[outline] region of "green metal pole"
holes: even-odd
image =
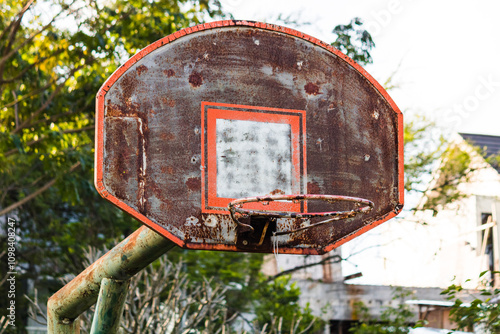
[[[100,290],[96,306],[90,334],[116,334],[120,326],[120,322],[129,286],[130,280],[124,281],[120,281],[106,278],[102,278]]]
[[[80,334],[80,322],[76,319],[61,318],[55,315],[51,309],[48,309],[47,312],[48,329],[48,333],[53,334]]]
[[[95,262],[57,292],[50,298],[47,305],[48,319],[48,333],[65,334],[79,334],[78,316],[93,305],[97,300],[102,279],[107,278],[126,281],[163,254],[173,248],[175,244],[144,225]]]

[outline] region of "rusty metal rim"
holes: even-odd
[[[303,218],[326,217],[333,217],[324,221],[305,227],[289,231],[280,232],[276,232],[275,235],[290,234],[334,221],[352,217],[358,214],[364,214],[370,212],[374,207],[374,203],[368,199],[339,195],[300,194],[292,195],[275,195],[251,197],[236,199],[229,203],[228,207],[232,220],[237,224],[247,229],[255,230],[252,226],[241,222],[236,218],[235,214],[238,213],[245,216],[263,216],[271,218]],[[308,201],[310,200],[319,200],[331,203],[344,202],[350,202],[355,203],[357,207],[351,210],[320,212],[282,212],[255,210],[244,209],[242,204],[259,202],[266,203],[273,201],[290,201],[294,202],[301,201]]]

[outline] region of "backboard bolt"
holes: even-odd
[[[243,240],[242,243],[242,244],[246,246],[247,244],[248,246],[248,241],[247,240]]]

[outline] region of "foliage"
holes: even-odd
[[[80,245],[109,243],[110,238],[130,233],[138,226],[133,220],[100,199],[92,184],[93,168],[94,95],[100,86],[122,61],[152,41],[187,26],[201,22],[205,16],[221,14],[208,1],[170,0],[149,1],[145,0],[104,2],[55,0],[34,4],[10,0],[0,20],[0,41],[0,137],[1,195],[0,199],[1,213],[15,212],[19,219],[22,236],[24,260],[33,263],[43,263],[42,259],[57,259],[56,253],[67,258],[50,264],[51,272],[75,271],[81,262]],[[53,15],[47,18],[47,11]]]
[[[368,307],[361,302],[358,302],[354,305],[357,316],[359,320],[359,323],[351,328],[349,332],[356,334],[402,334],[409,333],[411,327],[412,328],[420,327],[424,324],[420,321],[413,325],[415,314],[411,311],[409,307],[405,302],[413,293],[400,287],[394,289],[394,295],[392,300],[397,302],[397,307],[388,306],[383,310],[379,318],[374,318],[370,316]]]
[[[445,146],[445,142],[443,137],[436,133],[436,129],[435,124],[423,117],[411,117],[406,120],[404,131],[405,155],[405,161],[404,165],[405,171],[405,190],[410,191],[423,191],[427,180],[422,177],[425,175],[429,175],[434,167],[436,162],[442,154]]]
[[[182,261],[184,264],[184,271],[188,274],[190,279],[194,282],[202,283],[205,277],[210,277],[213,283],[225,286],[227,290],[226,295],[229,313],[248,311],[250,306],[248,298],[260,283],[258,279],[264,255],[256,253],[250,254],[230,252],[195,251],[190,250],[174,249],[169,252],[168,256],[171,261],[176,262]]]
[[[457,295],[464,290],[463,286],[452,284],[440,294],[447,295],[448,300],[455,302],[450,311],[450,318],[457,326],[456,330],[472,330],[478,328],[487,333],[496,333],[500,332],[500,289],[494,287],[493,280],[488,282],[485,278],[487,273],[491,273],[491,275],[496,275],[497,279],[500,272],[494,272],[484,271],[479,276],[482,282],[483,287],[479,289],[479,296],[473,296],[473,301],[466,305]]]
[[[308,305],[303,309],[299,306],[298,302],[300,295],[300,290],[294,283],[290,283],[290,276],[282,276],[267,282],[267,278],[260,274],[257,279],[259,283],[256,290],[250,295],[253,302],[253,310],[256,316],[256,321],[262,328],[263,324],[272,323],[273,318],[284,319],[281,330],[286,333],[290,333],[307,330],[315,319],[316,323],[309,330],[309,334],[318,331],[323,327],[323,322],[313,316]],[[297,327],[294,328],[293,324]]]
[[[348,25],[338,25],[334,28],[333,32],[337,37],[335,41],[330,44],[360,64],[367,64],[372,63],[372,58],[370,54],[371,49],[375,46],[375,44],[369,32],[362,28],[363,22],[360,18],[353,18]]]
[[[123,1],[64,0],[28,1],[8,0],[3,2],[0,14],[0,217],[0,230],[5,231],[6,215],[16,218],[19,241],[17,251],[19,281],[32,278],[37,286],[51,278],[82,270],[83,247],[111,245],[116,237],[125,237],[140,225],[127,215],[100,198],[93,185],[93,151],[95,94],[106,78],[128,57],[154,40],[185,27],[202,22],[205,18],[222,14],[217,1],[201,0],[145,0]],[[27,285],[19,283],[17,297],[18,315],[21,320],[25,308],[21,297]],[[5,234],[0,233],[0,249],[7,249]],[[5,285],[0,284],[0,292],[5,295]],[[0,307],[4,308],[6,300],[0,301]]]
[[[484,157],[487,163],[496,166],[499,156],[486,156],[486,151],[470,143],[468,148],[456,142],[447,142],[434,123],[422,117],[414,117],[406,120],[404,131],[405,151],[405,190],[409,192],[421,192],[424,200],[415,210],[431,210],[436,214],[445,207],[468,196],[458,185],[471,181],[475,171],[484,168],[484,164],[474,163],[473,156]]]
[[[492,166],[497,169],[500,169],[500,153],[495,154],[497,155],[492,155],[486,156],[486,161]]]
[[[195,279],[185,270],[187,264],[179,259],[174,263],[167,260],[171,253],[159,259],[132,278],[130,284],[123,315],[120,323],[124,333],[222,333],[258,333],[262,334],[281,333],[313,333],[313,326],[320,323],[306,311],[302,310],[295,304],[299,294],[297,289],[289,286],[288,281],[283,278],[276,288],[271,284],[265,289],[268,294],[265,299],[272,303],[283,302],[283,297],[290,303],[288,309],[280,314],[271,315],[262,308],[262,313],[267,313],[267,318],[248,319],[248,315],[244,315],[244,310],[233,310],[228,299],[228,292],[231,287],[200,276]],[[36,297],[31,301],[30,310],[30,316],[42,325],[46,319],[45,313]],[[81,331],[88,334],[94,310],[89,310],[80,317]],[[97,256],[103,253],[92,250],[87,255],[89,262],[93,262]],[[284,290],[291,292],[283,294]]]
[[[439,169],[439,173],[432,183],[426,194],[427,201],[423,205],[422,209],[430,209],[437,213],[438,209],[443,207],[447,204],[461,199],[468,196],[457,188],[460,183],[468,183],[474,170],[471,164],[472,162],[471,153],[466,151],[455,145],[451,145],[446,148],[441,157],[442,162]]]
[[[194,251],[190,250],[172,249],[167,256],[170,262],[182,264],[182,271],[193,285],[200,286],[208,284],[212,289],[224,288],[224,305],[225,319],[231,319],[239,316],[241,321],[249,321],[255,329],[264,329],[279,325],[283,332],[293,332],[297,333],[308,328],[311,334],[323,326],[322,321],[311,314],[311,310],[307,307],[303,309],[299,306],[298,302],[300,295],[300,289],[290,281],[290,276],[284,276],[272,281],[260,272],[263,259],[262,254],[247,254],[227,252]],[[243,320],[243,313],[251,314],[256,318]],[[222,318],[218,319],[213,318],[213,323],[222,326]],[[207,277],[210,280],[207,284]]]

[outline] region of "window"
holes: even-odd
[[[494,243],[492,217],[492,213],[481,213],[481,248],[480,257],[481,265],[486,264],[487,268],[488,269],[493,272],[494,270],[495,257],[494,250]],[[493,281],[492,283],[495,284],[495,279],[496,278],[492,277]]]

